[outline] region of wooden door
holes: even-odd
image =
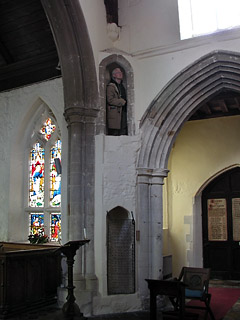
[[[217,279],[240,279],[240,168],[234,168],[224,173],[211,182],[204,190],[202,196],[202,207],[203,213],[202,217],[203,221],[203,255],[204,267],[211,267],[211,277]]]

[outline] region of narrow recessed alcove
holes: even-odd
[[[119,206],[108,212],[107,217],[107,279],[108,293],[109,295],[116,294],[130,294],[135,292],[135,224],[133,219],[128,211]]]

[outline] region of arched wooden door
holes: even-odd
[[[203,226],[203,255],[204,267],[211,267],[211,277],[218,279],[240,279],[240,168],[234,168],[224,173],[212,181],[204,190],[202,194]]]

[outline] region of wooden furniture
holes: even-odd
[[[178,281],[182,281],[186,285],[185,292],[185,299],[197,300],[201,301],[205,304],[203,306],[191,305],[185,305],[185,308],[202,309],[206,310],[204,319],[207,319],[209,313],[212,320],[216,320],[210,306],[211,295],[208,291],[210,275],[210,269],[208,268],[183,267],[179,276]],[[181,303],[182,305],[182,300]]]
[[[67,257],[68,273],[68,287],[67,285],[68,293],[67,300],[62,309],[62,315],[57,319],[80,320],[85,319],[78,306],[75,301],[76,300],[74,294],[73,275],[74,256],[76,255],[76,251],[82,246],[89,242],[91,240],[78,240],[76,241],[70,241],[64,245],[60,248],[61,252]]]
[[[0,242],[0,319],[4,319],[8,318],[14,314],[18,314],[26,311],[30,309],[35,309],[39,307],[55,303],[57,299],[57,288],[60,284],[61,280],[61,253],[58,249],[60,247],[46,244],[42,245],[27,244]]]
[[[164,295],[168,297],[177,299],[178,303],[178,307],[171,311],[166,312],[162,312],[163,316],[163,319],[198,319],[198,314],[187,314],[185,311],[185,286],[182,282],[170,280],[166,280],[144,279],[147,281],[150,292],[150,320],[157,320],[157,308],[156,299],[158,295]]]

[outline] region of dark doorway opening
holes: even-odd
[[[203,253],[204,267],[211,267],[211,277],[217,279],[225,279],[240,280],[240,168],[234,168],[222,174],[211,182],[204,190],[202,194],[202,207],[203,213],[202,217],[203,221]]]

